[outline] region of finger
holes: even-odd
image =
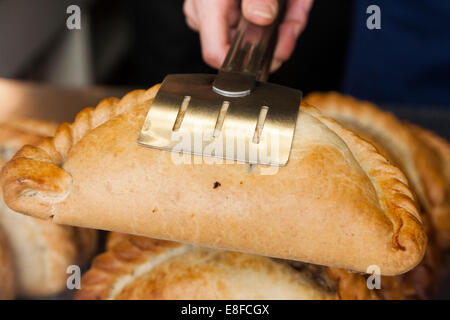
[[[274,20],[277,15],[278,11],[278,0],[242,0],[242,11],[245,18],[251,22],[263,26],[271,24]]]
[[[196,30],[194,31],[198,31],[198,18],[196,10],[194,3],[194,0],[186,0],[183,5],[183,11],[185,16],[186,22],[190,28]]]
[[[196,21],[195,21],[188,17],[186,17],[186,22],[189,27],[193,30],[198,32],[199,30],[199,26]]]
[[[186,17],[191,19],[192,20],[198,20],[197,13],[197,11],[195,7],[195,1],[193,0],[185,0],[184,4],[183,5],[183,12]]]
[[[225,58],[229,46],[228,23],[227,18],[228,8],[225,1],[221,1],[201,0],[203,1],[198,1],[197,6],[201,6],[201,10],[198,11],[200,38],[202,49],[202,54],[203,58],[207,64],[215,68],[219,68]]]
[[[285,18],[279,28],[278,41],[275,50],[271,70],[274,71],[280,67],[282,63],[289,59],[295,48],[296,42],[300,34],[306,26],[308,14],[312,4],[312,0],[289,0]]]
[[[282,65],[284,61],[276,59],[277,58],[274,58],[271,63],[270,69],[270,73],[272,73],[278,70]]]

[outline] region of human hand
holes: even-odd
[[[202,50],[202,55],[205,62],[209,65],[218,69],[222,64],[229,48],[231,39],[234,34],[241,15],[241,11],[239,7],[239,1],[235,0],[185,0],[183,8],[186,17],[186,21],[190,28],[199,32]],[[291,55],[295,47],[296,41],[306,24],[308,16],[313,0],[288,0],[285,18],[279,26],[278,41],[275,50],[271,68],[272,72],[278,69]],[[242,12],[245,18],[251,22],[263,26],[268,25],[272,23],[278,14],[278,0],[242,0]]]

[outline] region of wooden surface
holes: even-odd
[[[31,117],[59,122],[69,121],[73,121],[77,113],[83,108],[96,105],[101,99],[113,96],[120,97],[133,88],[109,88],[103,87],[81,88],[61,88],[48,85],[4,79],[0,79],[0,121],[4,121],[13,117]]]
[[[0,122],[12,117],[32,117],[59,122],[68,121],[73,121],[75,116],[81,109],[91,106],[96,106],[101,99],[112,96],[119,97],[136,88],[93,87],[87,88],[65,88],[42,84],[4,79],[0,78]],[[439,108],[421,107],[409,108],[401,106],[390,106],[385,108],[394,112],[399,118],[407,120],[432,130],[450,140],[450,108]]]

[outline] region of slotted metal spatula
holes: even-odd
[[[154,148],[250,163],[283,166],[288,162],[302,95],[301,91],[265,82],[272,58],[282,14],[280,14],[272,25],[265,27],[254,25],[242,17],[226,58],[217,75],[205,74],[178,74],[166,76],[150,108],[138,139],[139,144]],[[285,1],[279,1],[280,13],[284,12]]]

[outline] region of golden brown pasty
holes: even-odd
[[[402,169],[425,210],[430,214],[434,226],[437,232],[437,238],[441,246],[446,247],[450,245],[450,146],[447,141],[428,131],[416,126],[406,124],[397,119],[392,113],[383,111],[378,108],[373,104],[365,101],[360,101],[349,96],[333,93],[313,93],[306,97],[307,102],[316,106],[326,115],[335,119],[348,128],[356,132],[361,136],[377,146],[380,152]]]
[[[423,261],[415,268],[409,272],[399,277],[387,277],[383,279],[384,286],[383,297],[388,298],[396,297],[395,292],[401,291],[408,298],[430,298],[436,286],[436,279],[440,265],[440,247],[448,247],[450,212],[449,203],[450,179],[450,147],[444,139],[420,127],[402,122],[392,114],[377,108],[374,104],[364,101],[360,101],[352,97],[332,92],[330,93],[313,93],[306,97],[307,102],[314,104],[325,114],[339,121],[339,122],[376,146],[379,152],[405,172],[414,192],[418,197],[422,213],[422,220],[428,235],[428,247]]]
[[[247,165],[236,164],[210,165],[195,155],[188,164],[173,162],[174,153],[144,147],[137,144],[137,137],[159,86],[145,91],[133,91],[121,99],[105,99],[95,109],[89,108],[79,113],[74,123],[61,125],[53,138],[46,139],[37,147],[28,146],[21,149],[3,169],[1,177],[6,204],[16,211],[66,224],[145,235],[150,237],[186,242],[214,248],[230,249],[274,257],[320,264],[365,272],[370,265],[377,265],[384,275],[394,275],[408,271],[420,262],[425,251],[426,239],[421,220],[406,179],[402,172],[380,155],[373,146],[310,106],[304,105],[300,111],[289,164],[272,175],[261,175],[263,166],[250,171]]]

